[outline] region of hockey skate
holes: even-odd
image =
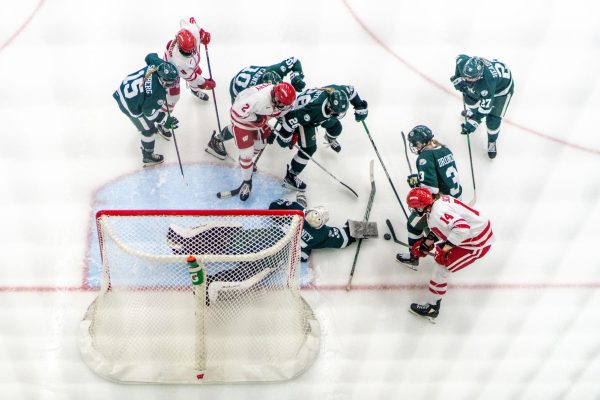
[[[417,268],[419,264],[419,258],[415,257],[410,253],[398,253],[396,256],[396,261],[413,270],[413,271],[417,271]]]
[[[221,160],[225,160],[227,156],[227,152],[224,145],[223,139],[221,135],[216,133],[214,130],[211,138],[205,150],[208,153],[212,155]]]
[[[192,90],[192,94],[196,96],[198,98],[203,101],[208,101],[209,99],[209,95],[206,93],[202,91],[196,91]]]
[[[496,142],[488,142],[488,146],[487,153],[488,151],[488,156],[490,159],[494,159],[496,157],[497,153],[497,151]]]
[[[242,185],[240,187],[239,196],[240,200],[245,201],[248,199],[251,193],[252,185],[252,180],[246,180],[248,181],[243,181]]]
[[[441,304],[441,299],[437,301],[435,305],[427,303],[423,304],[411,303],[409,311],[413,314],[426,319],[431,323],[435,324],[435,319],[439,315],[439,311]]]
[[[143,159],[143,168],[148,167],[160,164],[164,162],[164,158],[162,155],[158,154],[154,154],[153,152],[149,152],[142,149]]]
[[[327,135],[324,136],[324,137],[328,146],[337,153],[339,153],[341,150],[342,149],[340,144],[339,143],[336,138],[331,137]]]
[[[283,186],[290,189],[300,191],[302,192],[306,190],[307,185],[299,178],[298,178],[297,174],[293,172],[288,165],[286,176],[285,175]]]

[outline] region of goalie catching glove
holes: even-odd
[[[378,228],[376,222],[358,221],[348,220],[347,223],[349,230],[350,236],[354,238],[359,239],[378,238]]]

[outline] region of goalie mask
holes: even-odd
[[[312,208],[305,210],[305,219],[308,224],[315,229],[319,229],[327,223],[329,219],[329,212],[325,207],[321,206],[317,206]]]

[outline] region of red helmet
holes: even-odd
[[[181,29],[177,34],[176,39],[180,52],[184,55],[189,56],[194,53],[195,53],[196,49],[196,40],[193,34],[189,30]]]
[[[407,196],[407,203],[409,208],[416,209],[424,209],[429,206],[433,205],[433,197],[430,191],[426,188],[418,187],[419,188],[414,188],[410,190]]]
[[[274,87],[273,92],[273,97],[276,107],[280,108],[284,108],[292,105],[296,97],[296,91],[290,83],[285,82],[281,82]]]

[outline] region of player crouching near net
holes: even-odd
[[[411,303],[410,312],[418,316],[426,318],[433,324],[439,313],[442,296],[446,293],[449,273],[454,273],[466,267],[487,254],[493,241],[493,234],[489,219],[481,216],[479,212],[457,199],[447,195],[443,195],[435,199],[427,188],[414,188],[407,194],[407,203],[409,208],[420,215],[426,215],[429,234],[412,245],[411,252],[415,257],[424,258],[435,248],[434,258],[435,262],[429,284],[426,304]]]
[[[239,192],[239,197],[242,201],[246,201],[250,195],[252,187],[252,178],[254,162],[253,157],[259,153],[267,144],[267,138],[272,134],[267,121],[271,118],[279,117],[288,111],[296,98],[296,93],[292,85],[286,82],[282,82],[276,85],[270,84],[263,84],[251,87],[242,91],[237,97],[231,108],[230,113],[235,141],[239,151],[239,164],[242,172],[243,182],[234,192]]]

